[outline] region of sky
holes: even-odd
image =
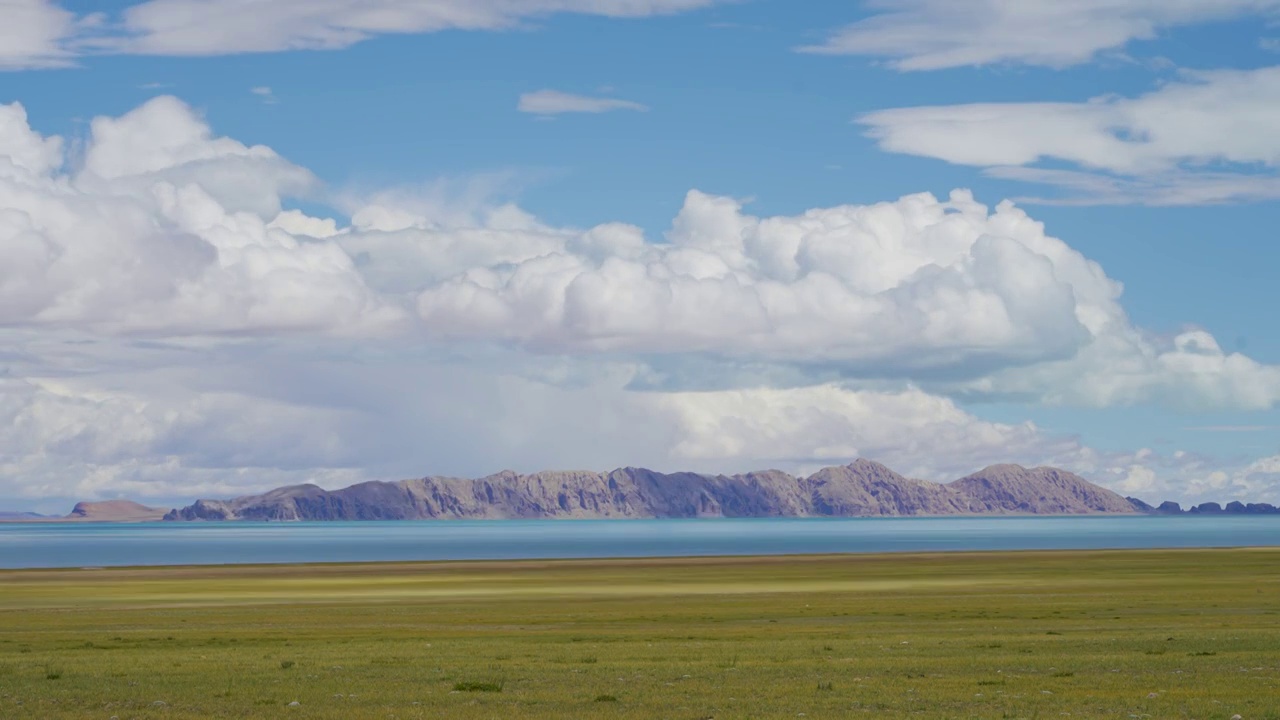
[[[866,456],[911,476],[945,482],[998,462],[1058,466],[1147,502],[1280,502],[1280,236],[1280,0],[808,0],[9,0],[0,3],[0,509],[65,512],[73,501],[127,497],[162,506],[310,481],[330,489],[365,480],[629,466],[725,473],[770,468],[802,473]]]

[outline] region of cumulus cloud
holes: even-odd
[[[83,151],[68,168],[61,140],[32,130],[19,104],[0,107],[0,239],[7,261],[0,269],[0,323],[158,336],[250,336],[277,332],[425,337],[438,344],[497,344],[540,355],[635,359],[646,369],[630,378],[634,387],[669,390],[734,389],[763,381],[794,386],[835,381],[913,382],[935,393],[1096,406],[1147,403],[1256,408],[1280,404],[1278,368],[1222,351],[1209,333],[1196,330],[1162,341],[1132,326],[1119,302],[1121,285],[1010,202],[989,209],[961,190],[946,200],[919,194],[873,205],[817,208],[796,216],[755,217],[735,199],[691,192],[663,242],[653,242],[637,227],[612,222],[585,230],[550,226],[514,205],[482,200],[497,179],[461,191],[387,191],[349,200],[350,223],[283,209],[285,199],[315,188],[311,174],[264,147],[216,136],[198,114],[175,98],[161,96],[120,117],[95,119]]]
[[[78,153],[32,128],[21,105],[0,105],[0,417],[0,497],[98,497],[189,498],[191,494],[225,495],[306,480],[337,487],[361,479],[567,467],[649,466],[670,470],[738,471],[770,466],[802,471],[862,454],[914,475],[943,480],[995,461],[1051,462],[1120,483],[1209,483],[1204,491],[1270,487],[1271,466],[1205,471],[1106,456],[1030,425],[987,422],[956,404],[954,397],[1092,405],[1147,404],[1259,409],[1280,405],[1280,369],[1222,349],[1208,332],[1196,329],[1158,339],[1133,326],[1120,306],[1120,283],[1010,202],[989,209],[961,190],[944,200],[921,194],[873,205],[818,208],[793,216],[756,217],[735,199],[691,192],[662,243],[621,222],[584,229],[551,226],[513,204],[485,200],[501,177],[454,189],[424,186],[340,198],[345,218],[316,217],[287,206],[289,198],[319,191],[312,175],[267,148],[216,135],[194,109],[164,96],[120,116],[95,118]]]
[[[919,381],[933,391],[967,397],[1096,406],[1154,403],[1196,409],[1215,407],[1262,409],[1280,405],[1280,368],[1222,350],[1209,332],[1191,329],[1165,340],[1133,327],[1119,302],[1121,287],[1097,265],[1045,231],[1043,225],[1007,202],[992,211],[961,191],[944,202],[927,195],[909,196],[892,203],[819,209],[794,217],[756,218],[731,199],[692,192],[663,244],[647,242],[638,228],[614,224],[577,232],[549,228],[511,209],[494,215],[505,219],[476,227],[441,229],[398,225],[396,232],[356,232],[341,239],[344,247],[369,259],[365,267],[377,284],[408,291],[414,279],[425,284],[416,303],[426,331],[442,339],[499,341],[540,353],[643,357],[657,373],[636,383],[663,389],[698,389],[712,383],[772,381],[795,385],[841,378],[895,378]]]
[[[614,98],[594,97],[570,94],[554,90],[542,90],[523,94],[519,97],[518,108],[520,112],[546,116],[569,113],[587,113],[596,114],[619,110],[648,111],[648,107],[636,102]]]
[[[734,199],[691,192],[664,243],[652,243],[632,225],[607,224],[583,231],[550,227],[510,205],[442,217],[432,203],[400,203],[396,196],[381,196],[337,241],[356,258],[371,285],[386,292],[415,293],[424,331],[443,341],[496,341],[540,354],[644,358],[648,370],[632,380],[635,387],[665,390],[723,389],[756,383],[799,385],[842,379],[911,379],[936,392],[967,397],[1096,406],[1152,403],[1188,407],[1268,408],[1280,403],[1280,369],[1222,349],[1208,332],[1194,329],[1164,340],[1132,326],[1119,302],[1121,287],[1096,264],[1044,231],[1044,226],[1008,202],[990,210],[962,191],[943,202],[929,195],[908,196],[892,203],[817,209],[795,217],[753,217]]]
[[[1252,70],[1226,70],[1184,73],[1182,79],[1135,98],[1106,96],[1079,103],[996,103],[898,108],[867,113],[856,119],[883,150],[940,159],[951,163],[995,168],[998,176],[1056,184],[1090,197],[1144,197],[1164,204],[1275,197],[1279,191],[1274,169],[1280,161],[1280,142],[1270,128],[1280,121],[1280,66]],[[1086,172],[1028,167],[1046,160],[1074,164]]]
[[[444,337],[499,339],[540,351],[655,354],[692,353],[813,363],[836,362],[849,366],[960,367],[970,363],[1021,363],[1068,356],[1088,338],[1088,315],[1107,312],[1119,289],[1100,269],[1007,204],[991,213],[964,191],[943,202],[924,194],[889,203],[813,210],[799,217],[759,218],[746,214],[738,201],[691,191],[664,244],[648,243],[638,228],[614,223],[574,234],[543,231],[483,229],[496,242],[494,255],[424,289],[418,296],[418,310],[428,329]],[[450,246],[436,240],[421,246],[444,250]]]
[[[201,118],[176,98],[160,97],[119,118],[96,118],[78,168],[64,170],[63,141],[33,132],[20,105],[0,106],[0,244],[7,262],[0,266],[0,323],[94,328],[107,332],[180,334],[309,330],[356,331],[395,322],[404,314],[367,288],[348,255],[332,242],[302,241],[268,223],[280,213],[282,198],[305,191],[314,181],[309,172],[285,161],[269,149],[214,136]]]
[[[1088,0],[1073,2],[1040,0],[870,0],[873,15],[836,31],[822,44],[800,48],[806,52],[837,55],[861,55],[888,58],[890,66],[903,71],[925,71],[956,67],[1011,63],[1059,68],[1086,63],[1105,51],[1119,51],[1134,40],[1151,40],[1167,28],[1244,17],[1274,17],[1280,10],[1278,0],[1207,0],[1171,3],[1166,0]]]

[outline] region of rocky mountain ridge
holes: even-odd
[[[165,520],[335,520],[765,517],[823,517],[1001,514],[1057,514],[1136,513],[1142,510],[1123,497],[1067,471],[1045,467],[1028,469],[1015,465],[996,465],[947,484],[907,478],[878,463],[860,459],[848,465],[826,468],[804,478],[773,470],[728,476],[690,473],[661,473],[641,468],[623,468],[605,473],[582,471],[551,471],[522,475],[508,471],[477,479],[431,477],[395,482],[368,482],[329,492],[311,484],[279,488],[262,494],[226,500],[201,500],[166,514]]]

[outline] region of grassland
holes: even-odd
[[[331,565],[320,566],[0,571],[0,718],[566,718],[827,718],[854,717],[986,718],[1280,718],[1280,551],[1254,549],[597,561]]]

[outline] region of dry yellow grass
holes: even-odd
[[[1195,550],[1189,551],[1043,552],[816,557],[172,568],[0,572],[0,717],[5,718],[561,718],[610,718],[1027,717],[1280,718],[1280,577],[1276,550]]]

